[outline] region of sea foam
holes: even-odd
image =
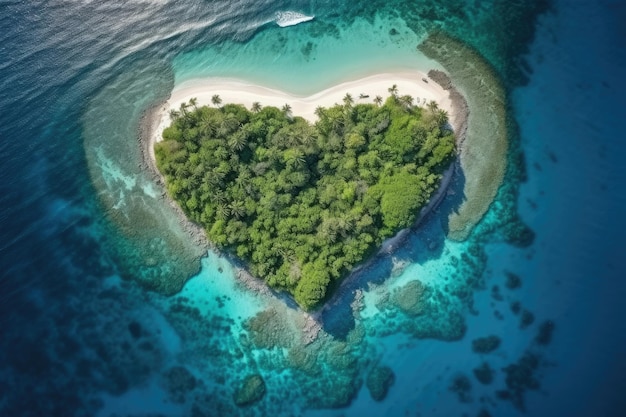
[[[279,27],[286,27],[296,25],[300,23],[308,21],[313,20],[315,16],[308,16],[298,12],[290,11],[280,11],[275,13],[275,21]]]

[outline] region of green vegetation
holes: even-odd
[[[165,175],[168,191],[192,220],[205,226],[210,241],[245,261],[253,274],[263,279],[273,288],[289,292],[303,309],[311,310],[327,297],[329,286],[334,286],[358,264],[368,257],[384,239],[411,225],[438,185],[442,173],[454,156],[454,136],[447,126],[447,115],[434,104],[423,108],[414,106],[411,96],[398,96],[394,85],[389,99],[378,104],[356,104],[348,93],[340,105],[315,110],[319,119],[313,126],[301,117],[293,116],[289,104],[279,108],[254,105],[252,111],[235,104],[221,104],[221,98],[214,96],[212,102],[217,108],[197,106],[194,101],[171,113],[174,123],[163,132],[163,141],[155,145],[158,169]]]

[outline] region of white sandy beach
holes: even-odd
[[[198,105],[207,105],[212,106],[211,99],[215,94],[219,95],[223,104],[228,103],[242,104],[249,109],[254,102],[258,102],[263,106],[274,106],[279,108],[288,103],[292,109],[292,113],[313,122],[317,119],[314,113],[318,106],[328,107],[341,102],[346,94],[350,93],[356,103],[372,103],[375,96],[379,95],[385,99],[389,96],[388,90],[393,84],[397,85],[399,95],[409,94],[415,98],[417,104],[423,104],[432,100],[438,103],[439,107],[447,111],[452,121],[454,116],[452,104],[447,91],[428,78],[427,74],[417,71],[391,72],[373,75],[352,81],[347,81],[306,97],[294,95],[290,93],[253,84],[244,80],[216,77],[187,81],[175,87],[170,98],[161,108],[155,116],[152,142],[162,140],[162,132],[170,124],[169,109],[178,109],[182,103],[194,98],[198,99]],[[369,98],[359,99],[360,94],[369,95]]]

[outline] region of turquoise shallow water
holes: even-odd
[[[512,415],[623,415],[624,362],[620,357],[624,345],[621,264],[625,174],[619,167],[625,149],[614,133],[622,131],[619,96],[625,57],[618,24],[625,8],[618,4],[558,2],[534,24],[545,4],[489,2],[287,2],[166,2],[1,3],[2,63],[1,133],[0,254],[1,321],[0,414],[13,416],[124,415],[131,416],[274,415],[387,416]],[[525,153],[525,175],[513,169],[486,220],[464,244],[446,240],[441,223],[452,202],[448,202],[395,253],[371,263],[352,289],[363,291],[356,315],[346,301],[324,315],[326,325],[317,342],[305,345],[298,330],[306,325],[302,315],[278,298],[255,294],[238,286],[228,260],[202,251],[187,241],[151,178],[140,169],[136,131],[144,109],[165,98],[178,82],[209,75],[238,76],[304,95],[348,78],[389,69],[430,68],[414,47],[428,32],[439,27],[477,48],[497,68],[507,86],[520,135],[515,145]],[[505,243],[488,229],[499,223],[500,207],[516,207],[522,220],[535,231],[531,245]],[[245,376],[259,374],[265,380],[267,395],[253,406],[237,407],[232,400]],[[395,378],[384,402],[373,401],[365,382],[375,367],[390,367]],[[427,305],[415,315],[398,298],[416,278],[426,285]],[[270,22],[276,10],[297,10],[317,17],[314,21],[282,29]],[[200,264],[183,273],[168,246],[179,239],[192,255],[204,254]],[[181,291],[168,296],[144,289],[158,276],[173,277]],[[492,353],[474,353],[473,341],[489,335],[499,336],[500,344]],[[492,381],[484,384],[474,371],[485,362],[493,370]],[[546,322],[555,324],[550,340],[536,338]],[[510,274],[521,277],[519,289],[511,283]]]
[[[320,20],[287,28],[270,25],[243,45],[231,42],[192,51],[177,56],[173,62],[175,84],[179,84],[190,79],[214,76],[240,78],[300,95],[309,95],[344,81],[358,79],[368,75],[397,70],[441,68],[438,64],[418,53],[415,48],[426,33],[415,34],[400,17],[376,16],[370,21],[360,17],[347,26],[339,24],[331,26]]]

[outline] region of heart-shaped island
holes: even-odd
[[[294,113],[290,104],[279,107],[254,103],[248,109],[240,104],[223,104],[218,94],[211,96],[212,106],[200,106],[195,98],[170,112],[171,125],[162,131],[162,140],[155,144],[157,166],[165,178],[168,193],[176,201],[191,220],[203,226],[210,241],[218,247],[244,261],[252,274],[262,279],[272,288],[290,293],[304,310],[311,310],[318,306],[341,280],[379,248],[384,240],[411,226],[437,189],[443,174],[455,156],[455,137],[448,123],[448,113],[434,102],[400,93],[396,84],[389,86],[387,99],[363,93],[356,97],[346,92],[342,103],[327,107],[316,106],[314,124]]]

